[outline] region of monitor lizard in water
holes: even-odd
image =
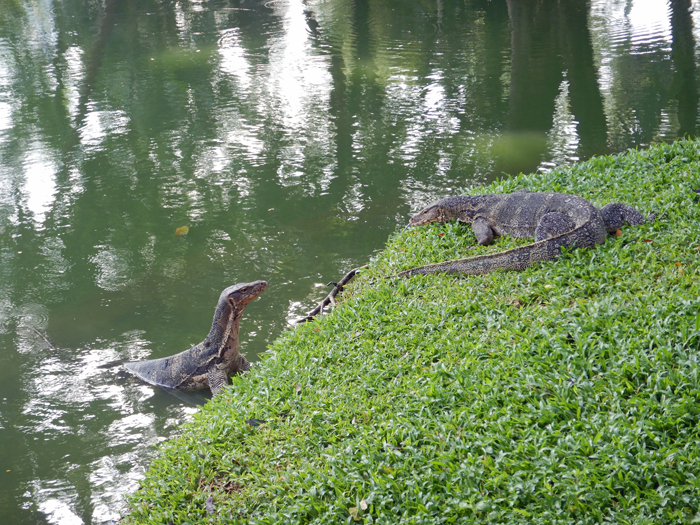
[[[417,267],[398,273],[403,277],[419,274],[429,274],[443,272],[454,274],[484,274],[498,269],[523,270],[535,262],[555,259],[561,252],[562,248],[592,247],[605,242],[607,234],[616,232],[623,224],[638,225],[645,222],[645,218],[634,208],[620,203],[610,203],[599,209],[583,198],[575,195],[555,193],[532,193],[523,190],[508,194],[498,194],[448,197],[429,206],[412,217],[408,225],[417,226],[433,222],[443,222],[456,219],[471,224],[479,245],[489,245],[494,237],[507,234],[521,238],[534,237],[534,243],[500,252]]]
[[[267,286],[266,281],[256,281],[251,283],[241,283],[228,287],[221,294],[215,312],[211,330],[205,340],[189,349],[170,357],[125,363],[124,368],[129,372],[148,383],[170,389],[185,390],[193,390],[207,388],[215,395],[227,384],[229,375],[250,370],[250,364],[239,351],[239,331],[241,318],[246,305],[264,291]]]

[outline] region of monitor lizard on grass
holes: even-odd
[[[575,195],[555,193],[532,193],[523,190],[508,194],[498,194],[448,197],[429,206],[411,218],[409,225],[416,226],[434,222],[443,222],[456,219],[471,224],[479,245],[489,245],[494,237],[507,234],[520,238],[534,237],[534,243],[501,252],[417,267],[398,273],[403,277],[419,274],[429,274],[443,272],[454,274],[484,274],[498,269],[523,270],[535,262],[555,259],[561,252],[561,248],[589,248],[605,242],[608,233],[615,233],[623,224],[638,225],[645,222],[645,218],[632,207],[619,203],[607,204],[600,210],[583,198]]]

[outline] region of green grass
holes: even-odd
[[[197,414],[180,437],[162,445],[138,492],[128,498],[131,511],[123,523],[386,523],[660,524],[700,522],[700,298],[698,263],[700,244],[700,199],[693,189],[700,188],[700,142],[682,141],[624,155],[599,158],[545,174],[522,176],[473,190],[488,194],[523,189],[577,193],[599,206],[618,200],[647,213],[667,214],[659,221],[629,228],[593,250],[575,250],[523,271],[457,278],[443,275],[391,278],[398,270],[464,256],[474,239],[468,226],[456,224],[431,225],[395,234],[383,251],[345,293],[344,301],[328,316],[284,333],[259,365]],[[469,254],[511,248],[524,241],[500,237],[494,245]],[[250,428],[244,421],[254,417],[269,422]]]

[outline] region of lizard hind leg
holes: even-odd
[[[550,212],[541,217],[535,230],[534,238],[535,242],[546,240],[571,231],[576,227],[575,222],[567,215],[557,212]]]
[[[600,211],[608,233],[614,233],[626,223],[630,225],[639,225],[644,223],[645,219],[643,215],[633,208],[621,203],[611,203],[602,207]]]

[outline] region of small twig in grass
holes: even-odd
[[[348,283],[356,274],[360,270],[368,268],[368,265],[364,265],[354,269],[349,272],[338,282],[330,282],[327,286],[333,285],[334,287],[332,291],[319,303],[317,307],[312,310],[303,318],[297,321],[297,324],[313,320],[315,316],[322,312],[324,307],[331,303],[335,305],[336,303],[335,298],[340,291],[342,291],[344,285]]]

